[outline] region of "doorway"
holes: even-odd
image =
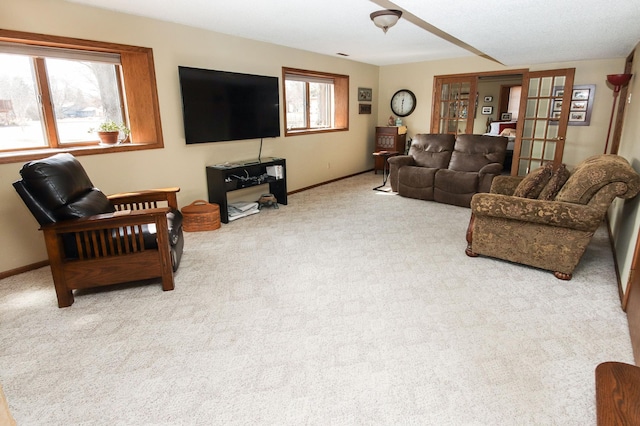
[[[512,70],[508,72],[495,72],[434,76],[434,101],[432,110],[431,133],[468,134],[487,134],[495,136],[507,136],[509,140],[507,151],[507,173],[510,169],[512,175],[524,176],[530,171],[551,161],[558,167],[562,159],[567,125],[571,90],[563,90],[572,87],[575,68],[532,72],[527,69]],[[512,89],[518,86],[521,88],[517,115],[515,115],[515,103],[512,98]],[[459,91],[452,90],[454,85],[463,86],[469,90],[460,103]],[[461,104],[464,108],[464,114],[460,109]]]

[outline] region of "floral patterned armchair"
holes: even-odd
[[[602,222],[611,203],[617,197],[628,199],[635,197],[640,190],[640,176],[623,157],[609,154],[601,154],[586,159],[569,174],[563,165],[554,170],[551,163],[530,173],[526,177],[502,176],[496,177],[493,181],[490,193],[474,194],[471,203],[472,214],[467,233],[467,255],[474,257],[480,255],[489,256],[552,271],[557,278],[566,280],[570,279],[593,235]]]

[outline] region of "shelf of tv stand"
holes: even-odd
[[[266,158],[214,165],[206,167],[206,171],[209,203],[214,203],[219,205],[221,222],[225,223],[229,223],[227,193],[233,191],[260,185],[269,184],[269,192],[276,197],[278,204],[287,205],[286,164],[285,158],[270,158]],[[267,167],[277,165],[282,166],[283,173],[282,178],[278,179],[272,176],[265,176]]]

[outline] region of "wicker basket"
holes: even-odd
[[[183,229],[188,232],[205,231],[215,230],[221,227],[220,216],[220,207],[216,204],[211,204],[203,200],[197,200],[189,205],[182,208],[183,220]]]

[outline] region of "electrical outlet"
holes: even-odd
[[[632,97],[632,93],[629,93],[627,99],[627,104],[631,104]]]

